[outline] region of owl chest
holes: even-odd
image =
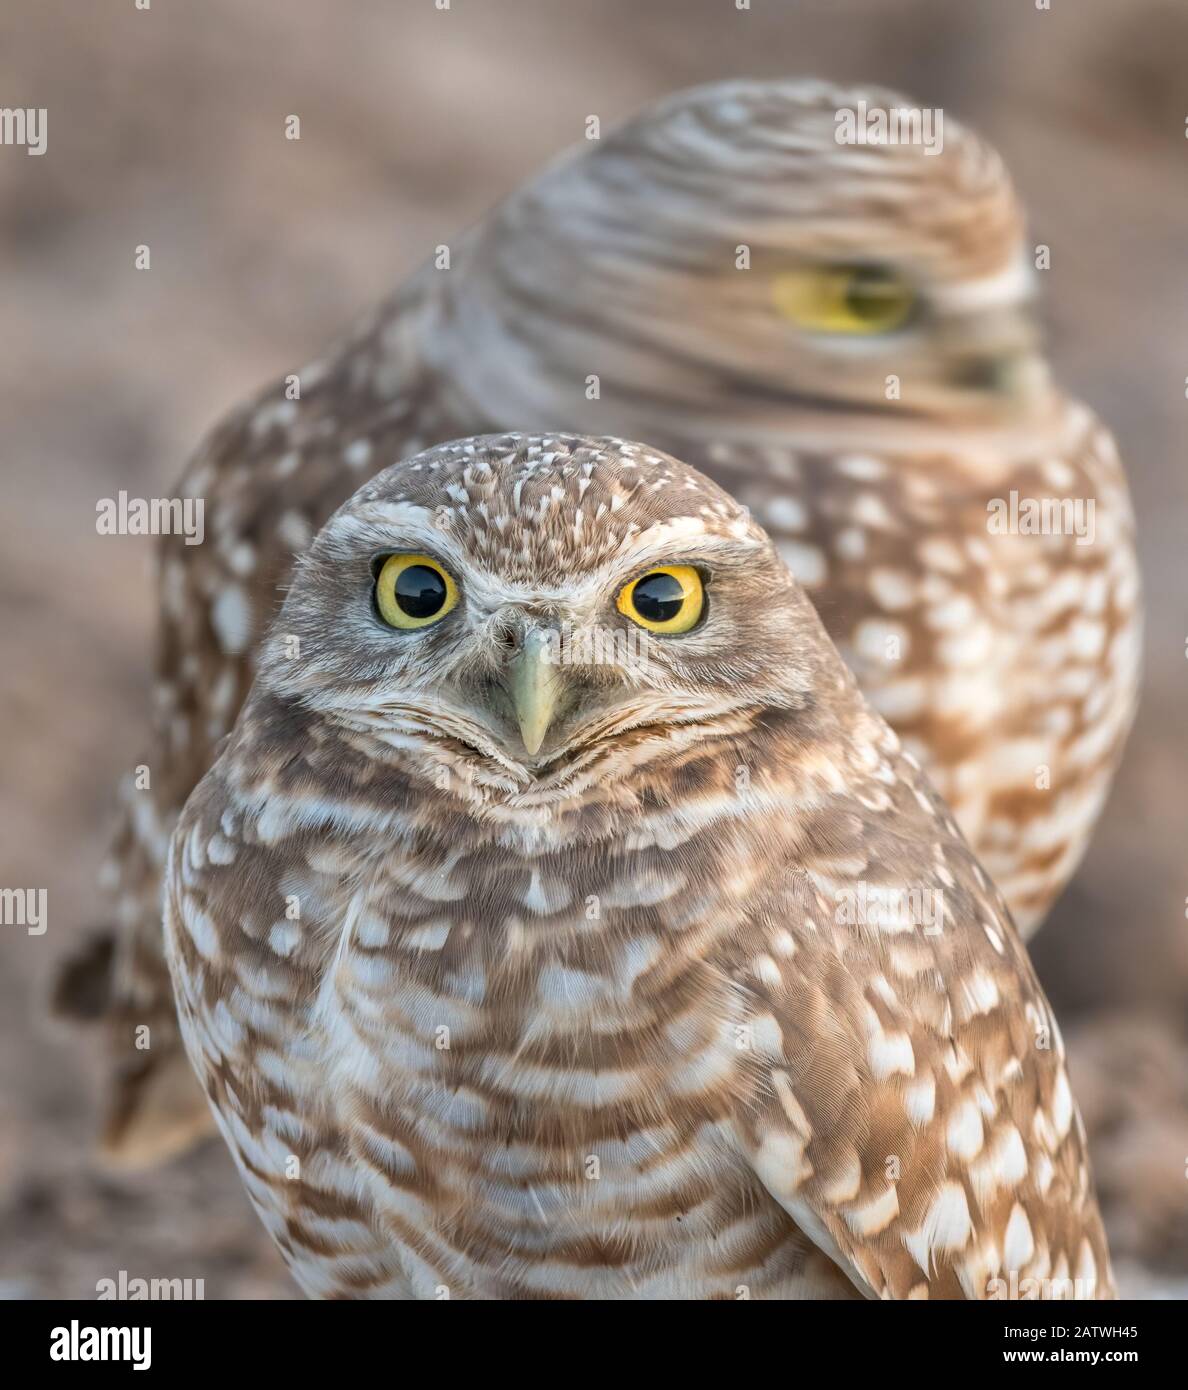
[[[436,1124],[455,1131],[458,1142],[473,1148],[531,1142],[566,1147],[584,1172],[595,1139],[613,1129],[622,1135],[655,1119],[691,1128],[721,1117],[720,1097],[735,1093],[747,1065],[750,1009],[746,995],[699,961],[666,983],[640,981],[662,960],[662,947],[650,938],[625,940],[595,959],[562,949],[494,957],[464,952],[436,961],[424,953],[383,958],[348,954],[339,966],[328,1006],[321,1010],[327,1045],[323,1056],[341,1079],[358,1076],[360,1051],[367,1054],[369,1082],[349,1082],[376,1103],[398,1106],[426,1132]]]
[[[358,942],[344,954],[323,1007],[325,1086],[379,1210],[412,1227],[450,1263],[473,1261],[472,1291],[490,1290],[485,1251],[514,1255],[543,1280],[558,1261],[594,1262],[611,1283],[664,1269],[673,1279],[693,1278],[687,1267],[725,1227],[775,1219],[740,1150],[732,1116],[751,1084],[747,997],[694,953],[684,958],[630,918],[575,929],[572,913],[552,928],[521,913],[523,934],[493,946],[491,933],[497,902],[489,896],[481,903],[462,902],[434,924],[422,922],[379,950]],[[479,937],[472,912],[485,917],[487,936]],[[634,1234],[624,1245],[624,1221]]]

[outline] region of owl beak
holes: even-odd
[[[507,686],[515,712],[525,750],[534,757],[542,745],[555,715],[561,688],[558,669],[550,651],[549,632],[531,628],[525,635],[519,651],[510,664]]]

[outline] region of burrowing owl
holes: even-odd
[[[706,478],[666,455],[617,439],[508,435],[448,443],[382,472],[335,513],[299,566],[228,744],[188,801],[170,842],[164,931],[185,1043],[256,1207],[303,1289],[316,1297],[699,1298],[1109,1296],[1112,1280],[1057,1028],[1005,906],[912,757],[862,696],[799,587],[754,519]]]
[[[754,511],[799,579],[870,700],[925,765],[1026,933],[1073,871],[1103,800],[1134,707],[1139,629],[1137,579],[1126,484],[1107,431],[1052,388],[1030,324],[1031,263],[1018,204],[997,156],[949,119],[939,154],[913,144],[839,145],[839,112],[902,106],[893,94],[808,83],[731,83],[680,94],[542,175],[431,263],[336,351],[271,388],[217,430],[187,472],[181,490],[207,501],[207,545],[164,539],[153,789],[128,792],[129,811],[113,863],[122,927],[112,1000],[114,1047],[126,1061],[108,1127],[109,1149],[144,1158],[185,1139],[198,1112],[185,1103],[159,932],[160,870],[171,824],[235,717],[252,675],[256,650],[298,553],[341,501],[381,464],[439,440],[484,429],[581,429],[645,438],[696,463]],[[131,1049],[134,1027],[151,1024],[152,1051]],[[1043,503],[1058,526],[1027,534]]]

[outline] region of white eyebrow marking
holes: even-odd
[[[935,305],[946,312],[969,312],[996,306],[1023,303],[1034,295],[1034,273],[1029,262],[1022,257],[998,274],[957,284],[938,287],[930,292]]]

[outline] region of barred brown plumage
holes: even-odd
[[[211,543],[193,548],[164,537],[153,791],[133,795],[114,861],[123,938],[113,990],[113,1048],[133,1063],[116,1086],[107,1146],[127,1158],[150,1158],[190,1139],[195,1108],[176,1105],[174,1027],[159,934],[160,877],[168,831],[238,712],[294,557],[362,478],[430,443],[484,429],[546,428],[637,436],[698,466],[754,511],[801,582],[866,694],[926,768],[1026,933],[1036,926],[1077,865],[1104,799],[1135,705],[1141,620],[1130,508],[1124,476],[1107,430],[1053,388],[1033,339],[1022,212],[997,155],[950,118],[935,158],[910,145],[848,146],[836,142],[836,112],[857,102],[903,104],[893,93],[810,82],[728,83],[677,94],[523,188],[453,248],[450,270],[427,266],[330,356],[300,371],[300,400],[274,385],[216,430],[187,471],[182,491],[207,498]],[[911,279],[916,315],[899,331],[859,338],[802,331],[782,314],[772,286],[786,271],[825,263],[879,263]],[[1094,502],[1094,536],[992,534],[991,509],[1013,497]],[[152,1054],[131,1051],[133,1024],[154,1022]]]
[[[334,514],[299,565],[230,740],[188,801],[173,836],[166,887],[166,940],[186,1045],[254,1204],[303,1289],[318,1297],[649,1298],[993,1297],[999,1282],[1033,1281],[1040,1296],[1110,1297],[1113,1284],[1058,1031],[1005,906],[916,764],[862,697],[808,601],[751,515],[695,470],[644,446],[613,439],[507,435],[441,445],[380,473]],[[667,565],[696,568],[709,596],[704,620],[677,636],[649,633],[633,657],[552,665],[547,729],[538,752],[525,748],[520,663],[537,660],[533,633],[630,628],[615,596],[636,577]],[[461,596],[437,624],[394,631],[372,605],[377,555],[430,556]],[[923,895],[941,908],[927,920],[903,908]]]

